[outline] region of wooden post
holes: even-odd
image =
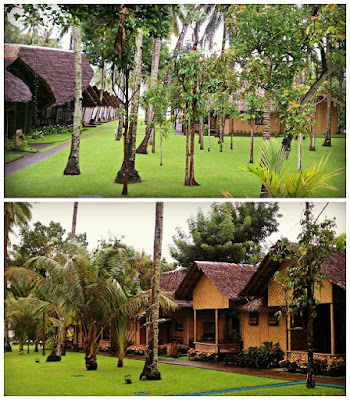
[[[218,354],[218,341],[219,333],[218,316],[218,309],[215,309],[215,353]]]
[[[335,353],[335,332],[334,315],[334,304],[332,303],[330,303],[330,317],[331,335],[331,354],[334,355]]]
[[[197,316],[195,308],[194,310],[194,342],[198,341],[197,340]]]
[[[140,333],[140,323],[139,319],[136,323],[137,334],[136,337],[136,342],[135,344],[139,345],[141,344]]]
[[[291,316],[289,312],[288,311],[287,320],[287,357],[288,355],[288,351],[291,351]]]

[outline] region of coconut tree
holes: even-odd
[[[71,235],[70,239],[73,240],[75,239],[76,226],[77,220],[78,204],[79,204],[78,202],[74,202],[73,215],[72,222],[72,226]]]
[[[150,333],[151,335],[145,362],[144,368],[140,376],[140,379],[153,380],[161,380],[161,375],[158,368],[158,331],[159,309],[160,276],[160,267],[162,243],[163,231],[163,211],[164,205],[161,201],[156,203],[155,220],[154,249],[152,285],[152,299],[151,303],[152,311],[150,323]]]
[[[82,83],[82,66],[81,43],[81,28],[78,21],[75,21],[72,28],[73,29],[74,45],[74,87],[75,89],[74,104],[73,125],[71,147],[70,153],[66,167],[64,171],[64,175],[80,175],[79,158],[80,136],[81,114]]]
[[[13,228],[16,226],[22,227],[27,227],[28,223],[31,218],[31,204],[26,202],[5,202],[4,205],[4,260],[5,272],[7,265],[7,255],[8,247],[10,243],[9,236],[10,233],[13,233]],[[7,319],[5,318],[4,334],[5,344],[5,351],[11,351],[11,347],[8,335]],[[7,287],[6,277],[5,277],[4,286],[5,291]]]

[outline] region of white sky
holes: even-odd
[[[93,249],[101,238],[107,239],[111,236],[120,238],[124,236],[123,241],[138,250],[142,250],[153,256],[155,202],[79,202],[77,222],[77,233],[86,232],[89,248]],[[176,227],[181,227],[187,232],[187,219],[191,216],[196,214],[200,207],[205,214],[209,211],[211,203],[194,200],[190,202],[186,201],[175,202],[167,201],[164,205],[164,229],[162,255],[170,262],[174,261],[170,255],[169,246],[173,244],[172,237],[175,233]],[[280,202],[280,214],[284,215],[279,220],[279,231],[269,237],[265,245],[270,246],[283,236],[295,242],[300,231],[300,221],[306,202],[294,201],[296,202]],[[68,233],[71,229],[73,206],[73,202],[43,202],[39,203],[33,203],[31,227],[34,222],[39,221],[46,225],[52,220],[60,223]],[[345,222],[345,202],[330,202],[320,219],[336,217],[338,235],[346,231]],[[322,202],[314,202],[314,215],[317,216],[326,203]],[[20,238],[12,236],[10,241],[17,244]]]

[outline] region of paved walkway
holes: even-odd
[[[5,164],[4,169],[4,176],[6,177],[12,174],[29,166],[45,159],[57,153],[63,149],[71,145],[71,140],[68,141],[52,149],[48,150],[44,152],[28,153],[22,153],[23,157]],[[83,140],[99,132],[104,128],[106,124],[105,124],[100,127],[96,128],[90,133],[81,136],[80,140]]]
[[[280,369],[266,369],[244,368],[236,367],[227,365],[223,362],[213,363],[174,359],[168,358],[170,359],[159,359],[159,363],[187,366],[198,368],[209,369],[218,371],[234,373],[274,379],[284,380],[296,382],[305,381],[306,376],[299,374],[285,373]],[[316,376],[316,383],[335,385],[345,386],[345,378],[339,378]],[[144,357],[127,357],[134,359],[144,360]]]

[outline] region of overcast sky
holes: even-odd
[[[113,237],[123,238],[124,242],[138,250],[143,250],[147,253],[153,255],[153,249],[155,209],[155,202],[107,202],[79,202],[77,222],[77,233],[86,232],[90,250],[95,247],[99,239]],[[164,229],[162,255],[170,262],[174,261],[170,255],[169,246],[173,244],[172,236],[176,233],[176,227],[180,227],[187,232],[187,219],[193,215],[196,215],[199,208],[206,214],[209,210],[212,202],[195,201],[164,202]],[[265,246],[270,246],[283,236],[292,241],[296,240],[300,230],[300,221],[306,202],[295,201],[297,202],[280,202],[280,214],[284,215],[279,220],[279,231],[268,238]],[[52,220],[59,223],[69,232],[71,228],[73,208],[73,202],[38,202],[33,203],[31,227],[35,221],[39,221],[46,225]],[[345,232],[345,202],[330,202],[320,219],[336,217],[337,229],[338,234]],[[326,203],[322,202],[314,202],[314,215],[317,216]],[[11,243],[18,243],[19,238],[11,237]]]

